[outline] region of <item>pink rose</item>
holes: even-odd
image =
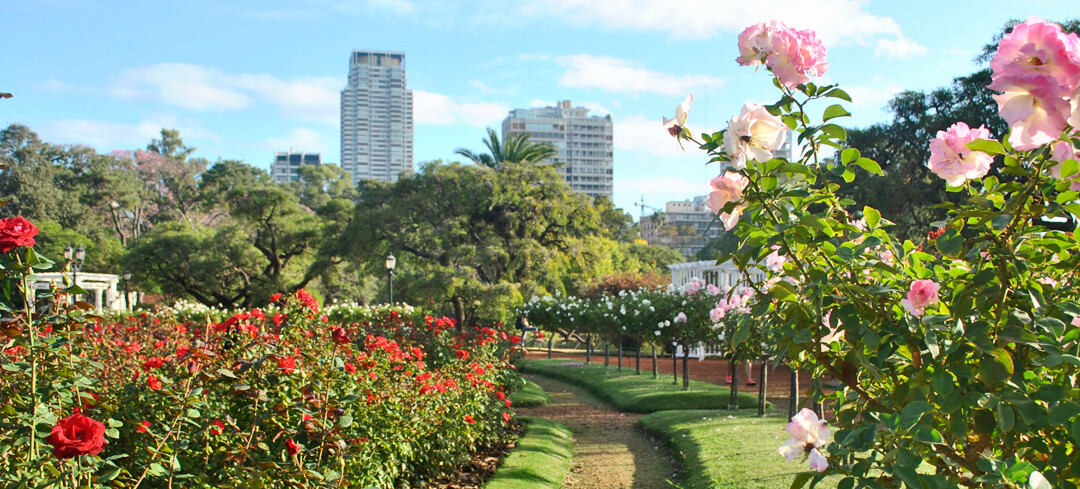
[[[1014,27],[1012,31],[1001,40],[997,52],[991,61],[994,78],[1028,74],[1044,75],[1050,78],[1066,93],[1071,92],[1080,80],[1080,38],[1075,34],[1065,34],[1059,25],[1031,16],[1024,22]]]
[[[983,126],[977,129],[970,129],[964,122],[958,122],[944,131],[939,131],[936,138],[930,142],[931,155],[928,165],[931,171],[946,181],[948,185],[956,187],[963,184],[967,180],[986,176],[994,157],[984,152],[968,150],[966,144],[979,139],[991,140],[989,131]]]
[[[738,47],[740,55],[736,60],[739,65],[748,66],[762,64],[764,60],[773,50],[773,36],[779,31],[789,29],[782,22],[772,20],[747,27],[738,37]]]
[[[826,61],[826,49],[813,30],[797,30],[788,28],[778,31],[772,37],[772,52],[766,58],[766,64],[788,89],[792,89],[801,84],[810,81],[810,76],[823,76],[829,67]]]
[[[1053,77],[1044,74],[1033,73],[1005,76],[996,79],[987,87],[1004,93],[992,96],[998,102],[1000,115],[1011,127],[1009,142],[1014,148],[1025,151],[1037,148],[1057,139],[1068,123],[1071,107],[1066,95]]]
[[[1054,178],[1062,178],[1060,171],[1061,164],[1068,160],[1075,160],[1080,162],[1080,154],[1069,141],[1059,141],[1053,145],[1050,159],[1058,164],[1049,169]]]
[[[738,172],[725,172],[724,174],[713,179],[710,183],[713,189],[709,196],[709,207],[714,214],[719,212],[730,202],[739,202],[742,198],[742,193],[749,182],[748,178]],[[742,209],[741,207],[737,207],[729,213],[723,213],[719,215],[727,230],[732,229],[738,222]]]
[[[784,143],[787,137],[788,127],[776,117],[771,114],[763,107],[757,104],[747,103],[742,108],[739,114],[731,119],[723,137],[724,148],[731,159],[731,167],[735,169],[745,169],[747,160],[754,160],[764,162],[772,159],[772,152],[780,148]]]
[[[901,305],[910,313],[916,316],[922,316],[928,306],[939,303],[939,292],[940,286],[930,279],[915,280],[911,285],[907,294],[907,298],[901,301]]]
[[[807,454],[811,469],[823,472],[828,468],[828,462],[818,449],[826,445],[831,435],[828,427],[825,421],[818,418],[817,414],[809,409],[804,408],[791,418],[791,422],[786,425],[785,429],[791,438],[776,451],[789,462],[801,455]]]
[[[1070,100],[1071,114],[1066,122],[1075,130],[1080,128],[1080,85],[1074,92]]]

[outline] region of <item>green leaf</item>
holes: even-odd
[[[840,140],[845,140],[847,137],[847,132],[845,128],[836,124],[825,124],[820,127],[820,131],[825,134],[835,139]]]
[[[920,442],[932,444],[943,443],[943,438],[940,432],[932,428],[922,427],[915,432],[914,439]]]
[[[873,229],[877,227],[880,221],[881,216],[879,211],[869,206],[864,206],[863,212],[863,216],[868,228]]]
[[[1077,160],[1073,159],[1067,159],[1065,162],[1061,163],[1059,170],[1062,179],[1066,179],[1074,175],[1080,171],[1080,164]]]
[[[1006,432],[1011,431],[1015,425],[1015,414],[1013,409],[1007,402],[999,402],[997,408],[998,426],[1001,431]]]
[[[823,114],[823,122],[828,121],[834,118],[841,117],[850,116],[851,114],[839,104],[835,104],[830,106],[826,108]]]
[[[844,100],[848,102],[853,102],[849,94],[843,90],[839,88],[835,88],[823,94],[824,97],[828,97],[837,98]]]
[[[854,164],[871,173],[876,174],[880,176],[885,176],[880,166],[877,162],[873,160],[868,158],[861,157],[854,162]]]
[[[936,247],[944,255],[952,257],[959,257],[962,251],[963,243],[963,238],[956,229],[950,227],[944,234],[936,239]]]
[[[861,154],[859,150],[855,148],[849,148],[841,151],[841,163],[845,165],[851,164],[860,158]]]
[[[117,439],[119,438],[119,431],[115,428],[109,428],[105,430],[105,436],[110,438]]]
[[[932,411],[935,409],[933,404],[923,401],[915,401],[905,405],[901,412],[901,426],[906,429],[915,425],[925,413]]]
[[[1080,406],[1073,402],[1058,404],[1051,411],[1049,415],[1049,422],[1051,425],[1064,426],[1080,413]]]
[[[343,415],[337,419],[337,426],[341,428],[347,428],[353,424],[353,417],[349,415]]]
[[[977,139],[966,144],[967,148],[973,151],[979,151],[993,155],[1005,154],[1005,150],[1000,142],[994,140],[982,139]]]

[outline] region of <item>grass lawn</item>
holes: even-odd
[[[619,372],[613,367],[606,368],[601,365],[587,364],[560,359],[523,361],[519,367],[521,372],[545,376],[571,383],[586,388],[600,398],[613,404],[621,411],[635,413],[649,413],[666,410],[718,409],[727,406],[730,398],[730,389],[712,384],[691,380],[689,390],[683,391],[681,379],[678,386],[672,385],[668,379],[652,379],[650,375],[635,375],[632,370]],[[757,408],[757,395],[749,393],[739,393],[739,408]]]
[[[512,401],[513,407],[535,407],[545,405],[550,401],[549,397],[542,387],[531,381],[526,381],[523,388],[509,395],[509,399]]]
[[[573,441],[571,431],[563,425],[539,418],[523,417],[519,419],[528,423],[526,433],[520,438],[516,447],[505,459],[495,474],[484,487],[488,489],[556,489],[561,488],[569,472],[573,453]]]
[[[726,411],[704,410],[700,411],[669,411],[653,413],[638,421],[646,430],[668,441],[683,461],[683,489],[725,488],[730,489],[788,489],[797,473],[809,471],[808,464],[803,461],[786,462],[775,450],[790,438],[783,429],[788,419],[776,416],[761,418],[749,413],[742,413],[732,416]],[[840,477],[832,476],[819,483],[816,488],[835,489]]]

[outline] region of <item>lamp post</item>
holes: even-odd
[[[125,309],[130,312],[131,311],[130,300],[130,286],[131,274],[130,270],[124,270],[123,276],[125,283],[125,294],[124,299]]]
[[[393,272],[396,264],[396,260],[392,253],[386,257],[385,264],[388,276],[388,280],[389,304],[393,305]]]
[[[73,284],[77,286],[78,284],[77,275],[81,268],[86,255],[86,251],[84,247],[80,246],[76,249],[73,250],[72,246],[67,246],[64,251],[63,255],[66,261],[70,264],[73,275]]]

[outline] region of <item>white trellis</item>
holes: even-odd
[[[115,311],[123,310],[125,306],[123,298],[123,293],[118,291],[119,276],[112,274],[88,273],[78,273],[76,284],[88,292],[86,300],[91,303],[100,311],[110,310]],[[51,286],[61,286],[63,282],[63,273],[39,273],[30,276],[32,290],[48,291]],[[136,293],[132,292],[128,304],[135,304]]]
[[[745,278],[733,262],[729,261],[719,264],[712,260],[699,261],[673,264],[667,265],[671,272],[672,285],[677,288],[682,286],[696,279],[722,288],[726,286],[735,289],[735,293],[741,293],[746,283]],[[720,353],[714,348],[707,348],[703,346],[699,346],[690,349],[689,356],[694,357],[701,361],[708,355],[712,355]],[[750,278],[755,282],[760,282],[766,280],[766,274],[758,269],[751,269]],[[682,356],[682,348],[678,346],[676,356]]]

